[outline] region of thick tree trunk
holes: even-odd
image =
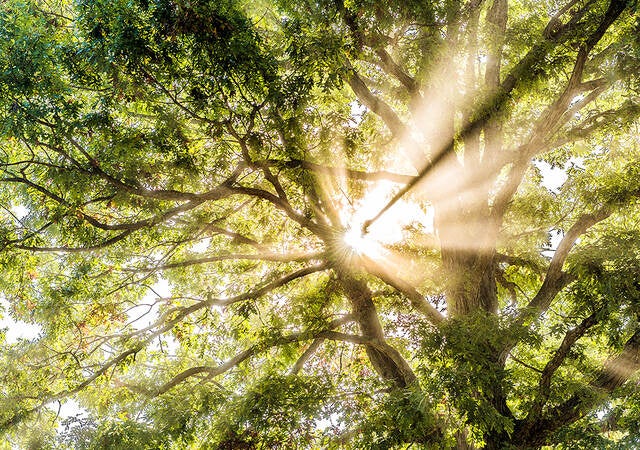
[[[448,282],[446,289],[448,315],[452,317],[466,315],[476,311],[481,310],[491,313],[496,313],[498,308],[495,274],[495,242],[487,232],[486,220],[480,209],[476,207],[473,211],[466,214],[447,214],[449,206],[441,208],[436,205],[436,228],[440,242],[442,263],[443,269],[446,274]]]
[[[446,199],[447,208],[436,214],[443,216],[440,221],[442,225],[438,230],[442,246],[443,265],[447,275],[453,277],[448,290],[449,297],[448,306],[450,316],[459,316],[468,314],[479,309],[495,314],[498,308],[495,275],[495,236],[489,221],[489,194],[493,180],[492,171],[488,170],[486,176],[478,177],[478,171],[482,164],[486,167],[501,150],[502,144],[502,132],[499,119],[495,118],[486,123],[483,129],[484,137],[484,151],[481,158],[479,145],[480,135],[480,128],[464,137],[464,160],[465,166],[458,175],[450,177],[458,182],[459,189],[452,191],[459,196],[459,200]],[[492,93],[500,86],[500,70],[507,18],[508,4],[506,0],[494,0],[486,16],[487,27],[493,31],[487,57],[485,76],[485,84]],[[467,62],[467,89],[472,91],[478,86],[475,71],[476,57]],[[478,17],[472,16],[469,23],[470,55],[475,53],[475,43]],[[457,202],[455,209],[450,206],[452,202]],[[472,120],[470,115],[465,121]]]

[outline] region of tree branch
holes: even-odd
[[[409,283],[392,274],[381,265],[377,263],[372,259],[363,257],[364,266],[368,272],[394,288],[408,298],[414,308],[425,316],[434,325],[440,325],[445,319],[443,315],[434,307]]]
[[[230,370],[246,360],[260,353],[262,353],[274,347],[285,345],[301,341],[315,339],[314,343],[326,339],[337,339],[342,337],[344,333],[336,333],[331,330],[354,320],[352,316],[348,315],[329,322],[326,330],[315,332],[308,330],[280,337],[273,342],[258,343],[239,353],[237,355],[216,367],[206,366],[193,367],[183,371],[176,375],[167,382],[157,388],[147,391],[153,396],[158,396],[165,393],[191,377],[199,374],[206,373],[206,379],[209,380]],[[344,335],[356,340],[357,336],[348,335]]]
[[[228,178],[218,186],[204,193],[199,193],[184,192],[175,190],[153,189],[142,188],[138,186],[132,186],[105,172],[100,166],[97,160],[90,155],[72,136],[66,136],[68,141],[85,157],[90,165],[90,169],[85,168],[82,164],[74,159],[60,148],[49,147],[73,163],[82,172],[90,176],[97,175],[119,190],[126,192],[130,194],[153,199],[175,201],[198,201],[217,200],[223,188],[235,181],[245,168],[244,164],[240,164]]]
[[[518,424],[513,436],[513,442],[525,442],[533,448],[545,444],[549,435],[560,428],[575,422],[602,402],[608,395],[621,386],[640,369],[640,329],[637,329],[628,340],[620,354],[606,361],[598,376],[591,382],[588,390],[574,394],[566,401],[549,411],[547,415],[532,424],[524,422]]]
[[[225,254],[199,258],[190,259],[182,261],[168,263],[152,267],[128,268],[123,269],[124,272],[133,272],[137,273],[144,272],[149,272],[179,268],[208,263],[232,260],[251,260],[275,262],[303,262],[321,259],[325,255],[322,253],[308,253],[286,254],[266,252],[257,254]]]
[[[349,74],[347,81],[358,98],[363,104],[382,119],[396,139],[404,139],[407,134],[407,128],[390,106],[372,93],[353,67],[349,67]]]
[[[553,376],[557,370],[563,363],[574,344],[594,326],[598,323],[598,317],[600,309],[586,318],[577,326],[566,333],[560,346],[555,353],[552,359],[548,361],[541,374],[537,394],[533,404],[524,422],[532,424],[538,420],[547,401],[550,394],[549,390]]]
[[[175,307],[165,311],[153,324],[124,336],[129,338],[134,336],[143,334],[159,326],[161,334],[171,329],[186,317],[197,311],[213,306],[218,306],[225,307],[243,301],[256,299],[262,296],[299,278],[322,271],[330,267],[328,263],[323,263],[317,265],[304,268],[286,275],[255,289],[232,297],[224,298],[216,298],[212,296],[186,307]]]
[[[306,228],[318,236],[326,236],[328,230],[324,227],[307,218],[293,209],[287,201],[268,191],[261,189],[238,185],[235,185],[229,188],[233,192],[240,194],[248,195],[266,200],[273,204],[277,208],[285,212],[287,216],[305,228]]]
[[[383,48],[377,45],[374,50],[376,54],[380,59],[380,67],[388,73],[395,77],[407,90],[411,96],[416,97],[417,101],[422,99],[419,89],[420,87],[416,80],[405,72],[400,65],[396,63],[388,52]]]
[[[332,167],[306,161],[293,159],[285,161],[272,160],[268,160],[267,163],[276,167],[281,166],[289,168],[301,168],[318,173],[330,175],[338,177],[346,177],[358,180],[374,182],[384,180],[399,183],[408,183],[415,177],[411,175],[406,175],[385,171],[366,172],[342,167]]]
[[[612,212],[611,207],[605,206],[594,213],[581,216],[567,232],[559,244],[549,265],[542,285],[535,296],[531,301],[520,313],[516,322],[522,324],[543,312],[549,307],[552,301],[558,293],[570,280],[562,270],[566,258],[580,236],[586,232],[592,226],[604,220],[610,216]]]
[[[297,374],[301,371],[305,364],[311,357],[320,347],[326,338],[316,338],[308,347],[304,352],[297,360],[290,372],[292,374]]]

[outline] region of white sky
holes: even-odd
[[[566,181],[567,177],[565,168],[556,167],[552,167],[549,163],[542,161],[535,161],[534,163],[540,171],[543,178],[542,184],[548,189],[553,192],[558,192],[563,183]]]
[[[6,329],[5,336],[5,344],[12,344],[21,339],[31,340],[37,338],[41,331],[41,327],[37,325],[31,324],[21,321],[17,321],[10,317],[9,312],[10,305],[6,299],[0,295],[0,328]]]

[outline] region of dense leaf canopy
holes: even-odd
[[[465,1],[365,0],[5,0],[0,7],[0,282],[5,330],[0,339],[0,430],[8,448],[78,449],[289,448],[637,448],[640,444],[640,120],[640,21],[635,0],[469,0]],[[79,415],[62,419],[59,406],[78,405]],[[37,336],[14,338],[12,331],[37,328]]]

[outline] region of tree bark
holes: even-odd
[[[449,316],[463,316],[479,310],[495,314],[498,306],[495,273],[495,243],[491,235],[487,234],[487,226],[486,217],[482,210],[474,205],[461,214],[446,214],[452,206],[441,208],[436,207],[436,228],[440,242],[443,268],[447,276],[448,281],[447,290],[447,307]]]
[[[368,357],[374,369],[383,380],[390,381],[397,387],[403,388],[415,383],[417,379],[411,368],[398,351],[386,343],[382,327],[372,298],[372,294],[365,281],[352,274],[339,274],[342,286],[352,308],[352,312],[363,336],[376,344],[365,346]]]
[[[613,391],[621,386],[640,369],[640,328],[628,340],[620,354],[607,360],[599,374],[590,385],[588,390],[576,393],[567,400],[551,410],[543,417],[533,423],[524,421],[518,424],[514,433],[512,442],[522,449],[534,449],[546,444],[549,436],[560,428],[574,423],[606,399]]]

